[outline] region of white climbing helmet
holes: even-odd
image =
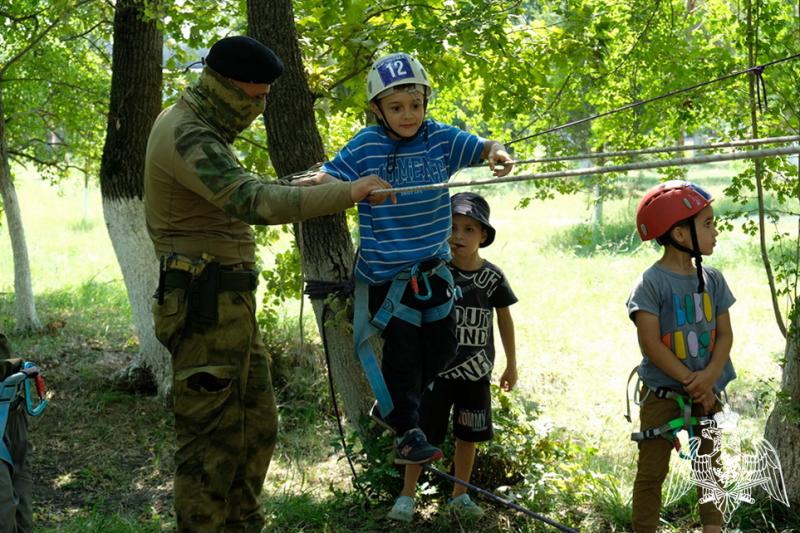
[[[373,99],[387,96],[395,91],[397,87],[409,85],[401,90],[411,91],[421,91],[426,99],[431,93],[431,86],[424,68],[418,60],[405,53],[395,53],[382,57],[374,62],[367,76],[367,99],[370,103]]]

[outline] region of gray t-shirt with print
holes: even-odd
[[[716,317],[726,312],[735,300],[722,274],[712,267],[703,267],[705,290],[702,295],[697,293],[698,276],[677,274],[655,264],[644,272],[632,291],[627,302],[628,315],[633,321],[635,312],[644,311],[658,316],[662,342],[692,371],[702,370],[708,365],[714,346],[716,334]],[[662,371],[643,353],[643,358],[639,366],[639,377],[651,389],[662,387],[683,391],[683,385]],[[729,358],[714,388],[718,392],[722,391],[728,383],[737,376]]]

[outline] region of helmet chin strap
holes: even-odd
[[[374,102],[380,112],[379,120],[384,129],[389,132],[400,138],[401,141],[405,141],[413,139],[419,133],[419,129],[413,135],[409,136],[404,136],[397,132],[390,126],[388,121],[385,117],[385,113],[381,104],[380,99],[376,98]],[[423,105],[426,113],[427,107],[428,100],[425,96]]]
[[[703,294],[705,286],[704,282],[704,278],[702,270],[702,255],[699,248],[699,243],[694,219],[692,219],[689,224],[693,250],[678,243],[672,238],[671,234],[667,237],[670,244],[679,250],[689,254],[695,261],[695,267],[697,272],[698,282],[698,294]]]
[[[401,144],[413,140],[419,133],[423,126],[420,126],[414,134],[410,136],[403,136],[392,128],[385,117],[384,111],[379,99],[376,99],[375,104],[380,112],[378,118],[380,123],[385,130],[400,138],[399,139],[388,159],[387,170],[388,173],[392,173],[394,170],[396,162],[396,156]],[[427,96],[424,99],[424,109],[427,110]]]

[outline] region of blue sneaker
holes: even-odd
[[[476,519],[480,518],[484,515],[484,511],[476,504],[472,501],[468,494],[464,493],[457,497],[449,500],[448,505],[448,509],[453,513],[463,517],[467,517],[472,519]]]
[[[413,498],[406,496],[399,496],[396,500],[390,512],[387,514],[387,518],[398,521],[409,523],[413,520],[415,504]]]
[[[395,464],[422,464],[441,459],[443,455],[442,451],[438,448],[428,443],[425,434],[418,428],[413,428],[406,431],[404,435],[396,440],[396,447]]]

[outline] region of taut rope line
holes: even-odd
[[[696,84],[679,89],[653,97],[648,99],[635,101],[615,109],[580,119],[506,142],[506,146],[519,142],[564,129],[607,116],[669,97],[680,94],[721,81],[744,74],[752,72],[760,76],[765,67],[784,62],[800,58],[800,53],[779,59],[738,71]]]
[[[664,147],[653,147],[640,149],[604,152],[599,152],[541,158],[535,158],[511,161],[512,164],[546,163],[587,159],[595,159],[617,157],[627,157],[641,155],[663,153],[708,150],[724,148],[734,148],[742,146],[752,146],[768,144],[776,144],[800,141],[800,136],[790,136],[774,137],[755,139],[746,139],[699,145],[680,145]],[[483,163],[472,167],[486,167],[488,163]]]
[[[489,185],[512,182],[542,180],[566,177],[574,177],[668,167],[695,165],[725,161],[781,156],[800,154],[800,146],[775,148],[738,152],[672,159],[596,167],[583,168],[488,179],[481,179],[458,182],[449,182],[418,186],[374,190],[369,194],[393,194],[432,190]]]

